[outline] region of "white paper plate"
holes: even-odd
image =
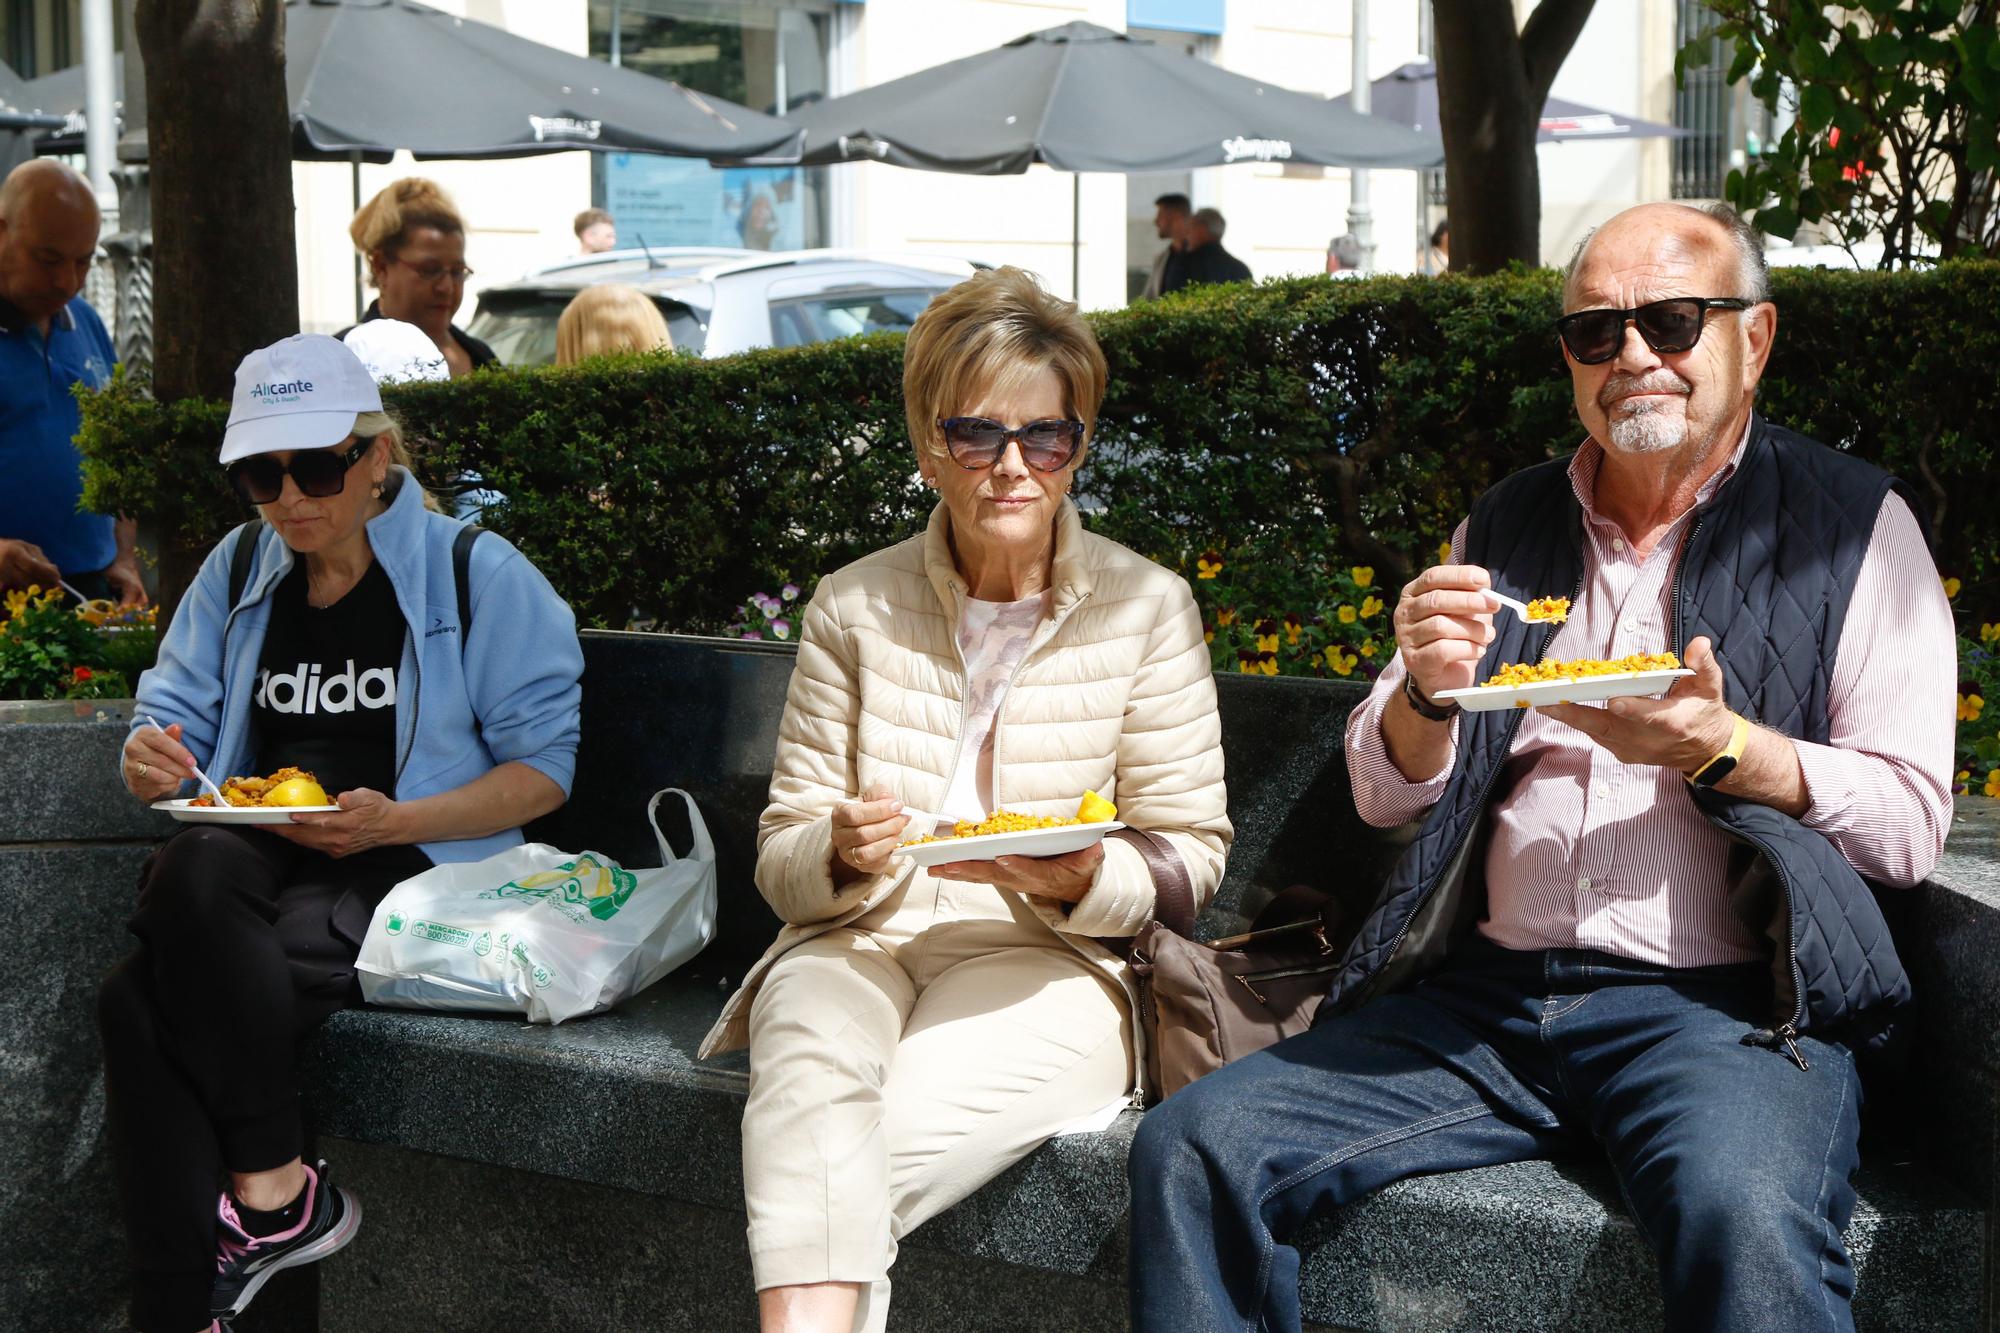
[[[948,838],[936,842],[900,847],[897,851],[922,867],[957,861],[991,860],[1008,855],[1047,857],[1081,850],[1098,842],[1107,834],[1124,826],[1120,821],[1108,821],[960,838]]]
[[[291,815],[297,813],[337,813],[341,809],[336,805],[322,805],[279,807],[206,807],[194,806],[191,798],[153,802],[152,808],[166,813],[179,822],[248,825],[272,825],[289,823]]]
[[[1487,711],[1511,707],[1600,701],[1620,697],[1650,696],[1664,693],[1676,679],[1694,674],[1689,668],[1672,668],[1536,682],[1518,685],[1485,686],[1443,691],[1436,696],[1436,701],[1454,701],[1467,711]]]

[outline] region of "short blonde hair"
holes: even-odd
[[[664,317],[655,303],[643,293],[619,283],[602,283],[584,288],[565,308],[558,320],[556,339],[556,363],[565,367],[592,356],[624,352],[644,352],[673,347]]]
[[[358,438],[386,438],[391,463],[408,471],[411,476],[411,483],[419,487],[425,507],[431,510],[442,512],[437,498],[415,478],[415,470],[399,421],[387,412],[364,412],[357,415],[352,432]]]
[[[1080,466],[1087,453],[1106,386],[1107,364],[1093,332],[1074,304],[1048,293],[1029,272],[1010,266],[980,272],[939,295],[922,311],[906,339],[903,383],[908,427],[914,447],[935,457],[946,455],[938,421],[958,414],[969,397],[1007,387],[1043,370],[1052,370],[1063,385],[1067,409],[1085,424],[1085,442],[1075,461]]]
[[[407,239],[410,229],[427,226],[448,234],[464,234],[466,225],[449,195],[432,180],[412,177],[393,182],[364,204],[351,221],[349,234],[358,251],[366,257],[381,252],[392,258]]]

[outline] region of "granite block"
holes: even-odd
[[[0,844],[45,841],[92,841],[163,838],[174,827],[168,817],[149,810],[125,791],[117,772],[118,758],[131,716],[132,700],[106,700],[44,703],[0,702]]]
[[[478,1161],[517,1172],[669,1199],[741,1218],[738,1137],[743,1078],[737,1059],[712,1067],[691,1061],[692,1044],[720,1005],[720,991],[679,976],[648,992],[627,1012],[546,1030],[510,1022],[370,1011],[337,1016],[322,1039],[314,1095],[318,1124],[345,1137]],[[1658,1326],[1661,1316],[1652,1263],[1602,1162],[1522,1164],[1404,1181],[1316,1226],[1304,1239],[1303,1293],[1308,1317],[1345,1327],[1520,1330]],[[1125,1160],[1139,1116],[1131,1111],[1106,1132],[1059,1138],[905,1239],[903,1265],[919,1254],[1002,1264],[1008,1269],[1121,1285],[1127,1252]],[[1963,1260],[1981,1248],[1985,1210],[1924,1171],[1870,1159],[1849,1241],[1860,1276],[1857,1316],[1870,1329],[1951,1329],[1969,1326],[1980,1306],[1980,1274]],[[1450,1262],[1439,1262],[1439,1239],[1449,1236]]]
[[[0,1328],[116,1329],[122,1322],[124,1257],[103,1132],[103,1087],[94,1001],[99,978],[132,943],[124,928],[146,846],[35,843],[0,847],[0,940],[6,940],[7,964],[0,996],[0,1116],[8,1131],[0,1137]]]
[[[547,1333],[595,1333],[609,1329],[672,1333],[753,1333],[758,1323],[741,1211],[725,1211],[626,1190],[479,1166],[406,1151],[328,1139],[324,1149],[363,1200],[367,1221],[353,1245],[322,1267],[323,1333],[486,1333],[498,1329],[535,1329]],[[896,1265],[889,1328],[895,1333],[950,1329],[951,1333],[1099,1333],[1124,1327],[1124,1294],[1118,1285],[907,1247]]]

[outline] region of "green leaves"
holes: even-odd
[[[1766,171],[1749,170],[1729,187],[1727,198],[1773,235],[1791,235],[1801,221],[1819,224],[1828,236],[1883,241],[1882,268],[1932,262],[1938,255],[1971,254],[2000,257],[2000,44],[1994,0],[1879,0],[1837,7],[1758,0],[1706,0],[1707,7],[1725,20],[1732,84],[1748,78],[1751,95],[1775,117],[1791,102],[1797,119],[1777,152],[1767,146],[1762,158]],[[1956,182],[1968,179],[1979,194],[1954,217],[1935,205],[1958,194]],[[1676,78],[1695,63],[1695,46],[1710,44],[1706,36],[1683,50]]]

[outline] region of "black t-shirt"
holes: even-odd
[[[379,561],[334,605],[320,609],[308,605],[306,569],[301,559],[275,590],[270,622],[260,658],[253,710],[260,774],[293,765],[312,772],[331,797],[362,786],[394,795],[396,736],[395,705],[406,627],[387,575]]]

